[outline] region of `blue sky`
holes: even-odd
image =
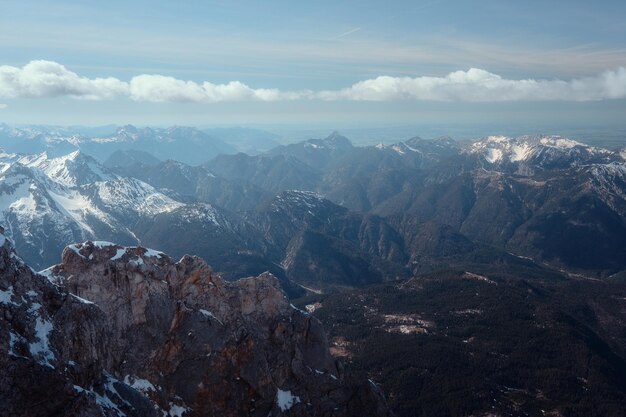
[[[116,123],[157,124],[317,124],[344,126],[368,124],[488,122],[535,123],[621,124],[626,107],[626,2],[614,1],[456,1],[418,0],[393,2],[343,1],[214,1],[159,2],[155,1],[63,2],[0,1],[0,121],[11,123],[97,124]]]

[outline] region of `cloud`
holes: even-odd
[[[292,100],[304,98],[311,92],[282,92],[277,89],[253,89],[238,81],[232,81],[226,84],[214,84],[209,82],[197,83],[160,75],[140,75],[132,78],[130,82],[130,98],[137,101],[158,102],[206,102],[210,103],[232,101],[273,101]]]
[[[361,30],[363,28],[359,27],[357,27],[342,33],[331,39],[333,40],[337,40],[345,37],[355,33]]]
[[[607,71],[594,77],[580,78],[569,81],[557,80],[537,80],[533,79],[511,80],[481,69],[473,68],[467,71],[455,71],[443,77],[396,77],[382,76],[356,83],[345,89],[318,92],[315,97],[325,100],[383,101],[404,100],[449,101],[472,102],[539,101],[587,101],[626,98],[626,68],[620,68],[614,71]]]
[[[1,103],[0,104],[0,110],[6,109],[8,106],[7,104]]]
[[[206,81],[200,83],[156,74],[145,74],[134,76],[127,82],[112,77],[102,78],[87,78],[70,71],[59,63],[39,60],[32,61],[23,67],[0,66],[0,98],[34,98],[67,96],[80,99],[104,100],[119,97],[126,97],[139,102],[177,102],[208,103],[254,101],[320,100],[335,101],[400,101],[405,100],[469,102],[543,101],[593,101],[626,98],[626,68],[622,67],[593,76],[569,80],[553,79],[508,79],[482,69],[472,68],[466,71],[456,71],[443,76],[396,77],[383,76],[358,82],[346,88],[335,90],[314,91],[310,90],[284,91],[274,88],[253,88],[239,81],[217,84]]]
[[[127,94],[128,84],[113,77],[89,79],[68,70],[62,65],[55,62],[35,59],[21,68],[5,65],[0,67],[0,98],[38,98],[67,96],[94,100],[115,98],[115,96]]]

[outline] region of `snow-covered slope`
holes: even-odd
[[[34,169],[40,172],[45,176],[57,183],[70,187],[87,184],[98,181],[114,180],[116,176],[109,172],[103,167],[93,158],[79,151],[75,151],[59,157],[50,157],[46,152],[35,155],[28,155],[18,159],[18,162],[23,165]]]
[[[562,168],[593,163],[607,163],[621,159],[618,153],[605,149],[591,146],[559,136],[523,136],[515,138],[503,136],[490,136],[470,144],[468,154],[475,155],[488,164],[499,166],[510,164],[518,165],[523,164],[538,168]]]
[[[33,266],[40,267],[55,261],[60,249],[71,242],[92,239],[107,239],[129,244],[140,243],[132,230],[137,221],[177,209],[184,205],[159,192],[151,186],[136,179],[119,177],[110,173],[91,157],[76,151],[64,156],[52,158],[45,153],[22,156],[0,153],[0,223],[5,226],[7,234],[14,240],[19,251]],[[48,257],[55,253],[53,260]]]

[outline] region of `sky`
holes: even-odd
[[[374,1],[106,1],[0,1],[0,122],[73,125],[132,124],[170,125],[294,125],[347,127],[419,124],[507,124],[569,126],[573,125],[625,127],[626,120],[626,1],[454,1],[450,0]]]

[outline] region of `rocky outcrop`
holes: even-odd
[[[83,417],[100,416],[159,416],[150,400],[135,390],[131,389],[107,372],[113,362],[113,357],[109,350],[110,336],[107,332],[106,317],[96,305],[71,294],[30,269],[15,253],[10,241],[0,233],[0,416],[47,416],[58,415]]]
[[[8,241],[3,238],[0,274],[0,415],[153,416],[279,416],[283,415],[340,416],[389,415],[377,387],[347,375],[329,353],[325,334],[319,321],[292,306],[281,290],[277,280],[270,273],[227,283],[199,258],[186,256],[176,262],[163,253],[139,247],[123,247],[105,242],[87,242],[66,247],[61,263],[37,275],[16,257]]]

